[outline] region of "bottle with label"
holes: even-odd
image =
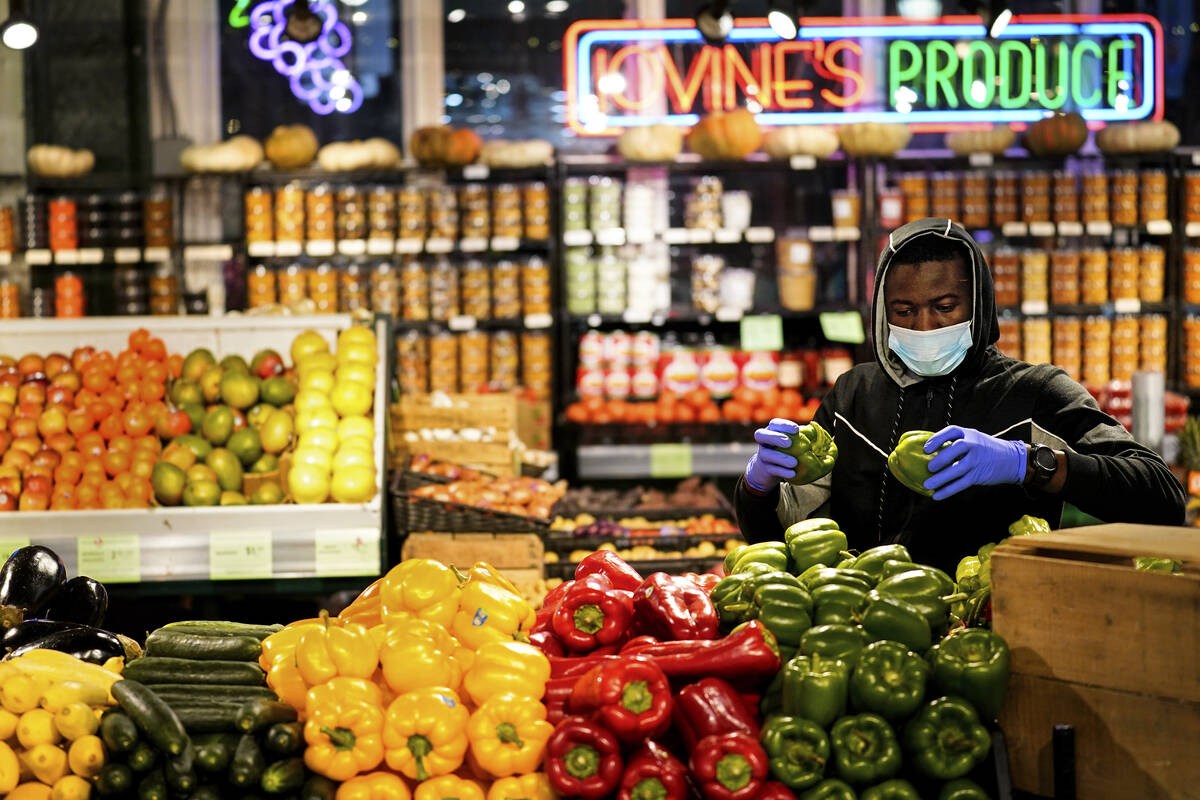
[[[695,350],[679,343],[672,338],[663,341],[660,375],[661,390],[678,394],[682,394],[700,387],[700,369]]]
[[[708,333],[705,337],[705,343],[702,351],[700,373],[702,387],[715,399],[721,399],[731,396],[739,381],[739,369],[733,357],[733,349],[717,344],[712,334]]]

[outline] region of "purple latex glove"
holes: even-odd
[[[781,418],[775,418],[764,428],[758,429],[753,436],[759,449],[749,458],[745,474],[746,483],[750,488],[763,493],[769,492],[784,480],[789,480],[795,477],[796,458],[775,448],[787,448],[791,442],[790,436],[798,433],[800,426],[795,422]]]
[[[1027,463],[1027,448],[1024,442],[1000,439],[983,433],[975,429],[956,426],[947,426],[930,438],[924,446],[925,453],[932,453],[942,448],[928,465],[932,476],[923,483],[926,489],[935,490],[933,500],[943,500],[971,486],[983,485],[1022,484],[1025,478]]]

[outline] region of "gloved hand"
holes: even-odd
[[[1000,439],[983,433],[975,429],[956,426],[947,426],[930,438],[924,446],[925,453],[933,453],[946,444],[929,463],[931,477],[924,482],[925,488],[935,490],[933,500],[943,500],[971,486],[984,485],[1023,484],[1027,463],[1027,448],[1024,442]]]
[[[787,448],[791,442],[790,436],[798,433],[800,426],[795,422],[781,418],[775,418],[764,428],[757,430],[754,435],[758,448],[755,454],[750,457],[745,474],[747,486],[759,492],[766,493],[774,488],[782,481],[794,478],[797,459],[789,454],[781,452],[777,448]]]

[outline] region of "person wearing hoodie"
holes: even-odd
[[[795,458],[780,451],[799,425],[779,418],[754,434],[758,446],[735,490],[735,507],[740,527],[748,542],[781,539],[786,526],[811,516],[832,516],[847,535],[851,548],[861,550],[883,543],[903,543],[915,560],[952,572],[960,558],[1006,536],[1008,525],[1027,513],[1059,526],[1065,501],[1105,521],[1182,525],[1186,498],[1183,487],[1154,452],[1138,444],[1116,420],[1101,411],[1089,393],[1061,369],[1047,364],[1034,365],[1005,356],[997,350],[998,326],[991,275],[977,242],[959,225],[945,218],[924,218],[895,229],[878,262],[872,311],[874,361],[856,366],[837,380],[816,412],[815,421],[832,434],[839,454],[832,473],[808,485],[793,485]],[[946,445],[930,463],[932,499],[905,488],[889,471],[886,459],[903,433],[915,430],[936,431],[925,450],[930,453]]]

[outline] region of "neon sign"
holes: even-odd
[[[608,19],[573,23],[563,39],[568,124],[580,135],[617,135],[626,127],[659,124],[693,125],[704,112],[749,106],[765,125],[832,124],[865,121],[906,123],[927,131],[998,123],[1027,124],[1060,109],[1079,111],[1094,127],[1112,121],[1163,117],[1163,57],[1161,25],[1152,17],[1139,14],[1087,15],[1039,15],[1016,16],[998,39],[990,40],[978,16],[948,16],[935,23],[916,23],[901,17],[853,18],[805,18],[797,41],[780,40],[762,19],[738,19],[724,46],[705,45],[692,20],[633,21]]]

